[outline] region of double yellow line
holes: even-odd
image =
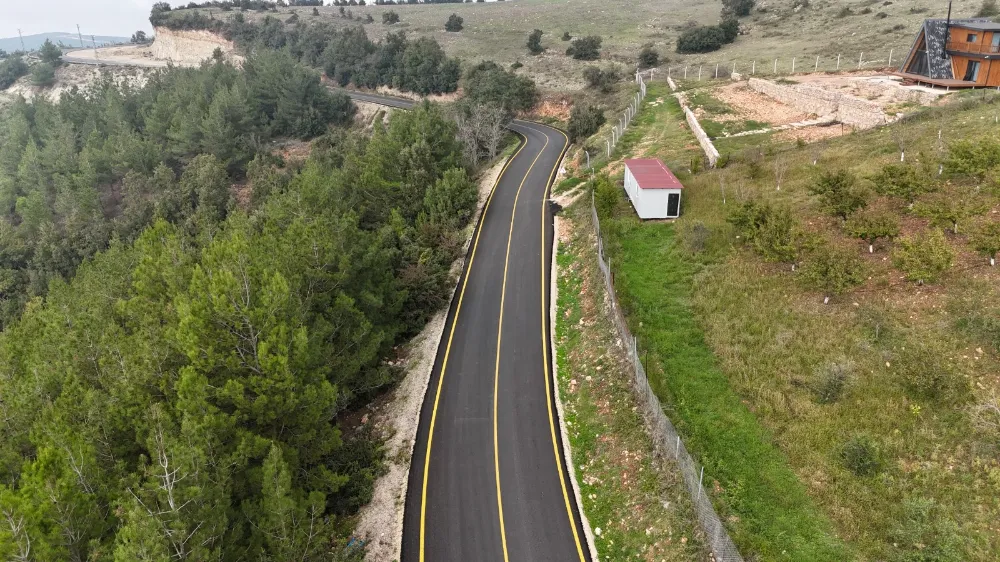
[[[491,191],[478,226],[469,261],[449,335],[433,405],[424,465],[421,499],[419,553],[419,562],[425,562],[427,491],[432,444],[438,409],[452,344],[465,293],[472,270],[483,225],[497,188],[508,168],[529,142],[527,136],[518,134],[525,139],[520,148],[504,166]],[[503,317],[510,255],[517,205],[520,194],[534,167],[549,144],[549,136],[539,129],[523,126],[528,129],[542,134],[545,138],[545,143],[528,168],[516,192],[512,210],[506,251],[498,326],[497,349],[495,368],[493,405],[493,428],[494,462],[498,510],[502,548],[505,562],[509,562],[500,479],[498,440],[498,400],[500,355],[503,327]],[[556,437],[554,417],[552,410],[552,396],[549,379],[547,330],[548,320],[546,307],[545,226],[546,203],[551,184],[569,144],[568,138],[547,182],[542,201],[541,223],[542,227],[541,272],[542,294],[541,298],[543,365],[550,432],[563,496],[577,551],[581,562],[585,560],[566,485]]]

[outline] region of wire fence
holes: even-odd
[[[592,194],[591,211],[597,242],[599,267],[603,275],[614,323],[628,353],[628,359],[633,368],[632,387],[639,401],[658,455],[676,460],[694,505],[700,525],[716,562],[743,562],[743,559],[714,509],[703,487],[704,469],[689,455],[677,431],[664,413],[662,405],[649,384],[644,367],[638,353],[637,340],[630,332],[616,294],[610,258],[605,256],[600,224]]]
[[[909,47],[894,47],[880,52],[863,52],[847,55],[808,55],[804,56],[754,60],[736,60],[709,62],[700,62],[668,67],[665,73],[675,80],[692,80],[697,81],[729,77],[736,72],[742,76],[785,76],[794,74],[857,71],[862,70],[895,70],[901,66],[905,57],[909,55]]]

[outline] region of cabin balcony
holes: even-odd
[[[950,53],[961,54],[984,55],[995,55],[1000,54],[1000,45],[995,45],[991,43],[983,42],[976,42],[948,41],[946,45],[946,50]]]

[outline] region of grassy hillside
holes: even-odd
[[[621,295],[637,335],[648,351],[647,370],[658,379],[660,393],[713,478],[713,494],[745,552],[774,560],[799,551],[799,559],[994,561],[1000,545],[995,523],[1000,517],[1000,421],[997,398],[1000,393],[1000,271],[973,249],[972,237],[979,228],[1000,222],[1000,193],[994,175],[1000,160],[986,149],[979,148],[984,178],[961,173],[959,153],[965,139],[980,148],[997,142],[996,121],[1000,108],[993,96],[975,91],[886,129],[857,133],[807,146],[768,140],[762,146],[735,153],[728,168],[691,175],[682,166],[691,139],[663,137],[662,129],[681,128],[670,112],[646,105],[626,154],[660,156],[674,165],[686,186],[682,219],[670,224],[639,222],[620,194],[605,223]],[[845,260],[861,262],[862,283],[824,306],[824,293],[806,282],[819,251],[803,251],[795,272],[788,263],[772,262],[743,242],[726,218],[749,200],[788,209],[792,222],[814,243],[843,248]],[[867,209],[882,209],[900,222],[899,237],[877,241],[874,253],[810,192],[821,172],[850,171],[868,197]],[[942,217],[945,247],[954,257],[938,281],[922,284],[906,279],[911,270],[898,260],[904,241],[933,230],[929,210],[966,200],[971,216],[960,218],[957,235]],[[918,185],[933,191],[917,195],[912,206],[900,198],[875,194],[878,180],[869,179],[900,158],[901,145]],[[801,531],[810,519],[846,545],[847,553],[802,553],[821,542]],[[771,496],[766,483],[788,470],[796,476],[787,493]],[[808,499],[778,511],[796,516],[782,518],[766,511],[795,497],[800,489]],[[775,160],[787,167],[780,191],[776,189]],[[733,439],[746,432],[763,431],[758,439]],[[620,166],[614,160],[605,169],[617,175]],[[785,533],[774,530],[794,522]]]
[[[796,8],[803,0],[773,0],[761,3],[752,15],[740,21],[746,33],[720,51],[703,55],[679,55],[675,52],[676,38],[688,25],[717,23],[722,2],[706,1],[662,0],[658,2],[629,2],[626,6],[599,0],[516,0],[489,4],[483,3],[353,7],[351,11],[358,19],[372,13],[375,23],[367,25],[368,33],[377,37],[391,30],[405,30],[411,34],[436,36],[450,54],[470,60],[490,59],[507,63],[522,62],[525,72],[532,74],[542,86],[554,89],[581,89],[584,85],[579,74],[587,63],[565,57],[566,42],[560,40],[566,31],[573,36],[598,35],[604,39],[603,59],[633,66],[640,47],[652,42],[672,65],[700,62],[721,62],[782,59],[781,65],[789,66],[791,57],[798,57],[799,64],[818,55],[856,61],[863,50],[867,59],[886,59],[891,48],[898,54],[908,49],[921,21],[926,17],[945,17],[948,4],[935,0],[917,0],[887,4],[870,0],[854,1],[810,0],[805,8]],[[530,56],[525,47],[526,37],[534,29],[542,29],[546,53],[537,57]],[[979,0],[958,0],[954,6],[954,17],[971,17],[979,8]],[[465,21],[462,33],[446,33],[443,25],[451,13],[458,13]],[[346,24],[354,23],[339,16],[338,8],[324,7],[317,19]],[[400,14],[401,22],[392,26],[382,25],[381,13],[391,9]],[[307,20],[311,17],[311,8],[288,8]]]

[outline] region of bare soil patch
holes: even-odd
[[[807,120],[809,115],[753,90],[741,82],[738,82],[721,87],[713,92],[716,98],[734,108],[736,114],[712,116],[714,120],[721,122],[728,120],[747,119],[778,126]]]

